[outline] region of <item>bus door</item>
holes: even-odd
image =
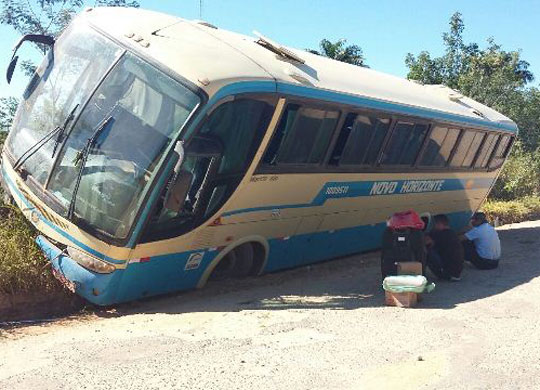
[[[213,110],[197,131],[186,143],[183,160],[179,171],[175,173],[170,182],[164,189],[160,202],[145,235],[142,240],[146,242],[175,237],[194,229],[210,219],[234,192],[245,175],[273,114],[275,105],[272,97],[260,98],[237,97],[220,105]],[[200,245],[213,245],[209,241]]]

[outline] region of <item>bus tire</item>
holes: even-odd
[[[267,254],[266,248],[261,243],[257,242],[252,242],[251,244],[253,248],[253,262],[249,276],[257,276],[263,273],[264,271]]]
[[[235,250],[233,249],[226,255],[221,259],[212,272],[209,277],[209,280],[213,280],[217,281],[231,278],[235,276],[236,268],[237,256]]]
[[[201,288],[205,286],[208,281],[213,281],[250,276],[257,276],[263,273],[265,268],[269,249],[268,244],[264,240],[256,236],[241,241],[238,245],[227,250],[227,252],[215,259],[209,266],[198,282],[197,288]]]
[[[254,249],[252,243],[246,243],[241,245],[233,250],[236,254],[236,260],[234,273],[234,277],[238,278],[242,278],[251,275],[254,261]]]

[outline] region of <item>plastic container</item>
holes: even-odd
[[[407,292],[418,293],[431,292],[435,287],[435,283],[429,283],[425,277],[421,275],[400,275],[396,276],[389,276],[384,279],[383,284],[383,290],[394,293],[409,293]]]

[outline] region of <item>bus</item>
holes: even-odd
[[[455,230],[463,228],[488,195],[517,135],[517,125],[507,117],[446,87],[421,84],[284,46],[258,33],[251,37],[227,31],[203,21],[192,21],[140,9],[90,8],[79,14],[58,38],[27,34],[16,45],[6,76],[10,80],[18,58],[17,49],[27,41],[51,47],[26,87],[2,153],[2,182],[8,194],[40,233],[36,241],[51,264],[53,273],[66,287],[96,305],[108,305],[176,291],[202,287],[210,280],[258,275],[379,248],[387,217],[394,212],[412,208],[429,220],[431,214],[447,213]]]

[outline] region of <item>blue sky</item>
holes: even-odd
[[[532,0],[511,1],[495,0],[412,1],[386,0],[370,1],[354,0],[203,0],[202,18],[223,28],[247,34],[255,30],[283,44],[298,48],[316,48],[321,38],[333,40],[343,38],[362,47],[368,64],[374,69],[404,77],[408,73],[403,61],[408,52],[416,53],[426,49],[436,56],[443,52],[441,34],[448,29],[448,21],[453,12],[460,11],[463,15],[466,27],[464,40],[478,42],[483,46],[490,35],[507,50],[521,49],[523,58],[531,63],[531,69],[536,76],[535,85],[540,84],[540,1]],[[0,96],[21,95],[27,78],[17,73],[11,85],[6,85],[4,73],[11,54],[11,47],[18,36],[9,27],[0,26],[0,51],[4,53],[0,59]],[[199,19],[199,0],[139,0],[142,7],[168,13],[190,19]],[[21,58],[30,55],[28,49],[23,51]]]

